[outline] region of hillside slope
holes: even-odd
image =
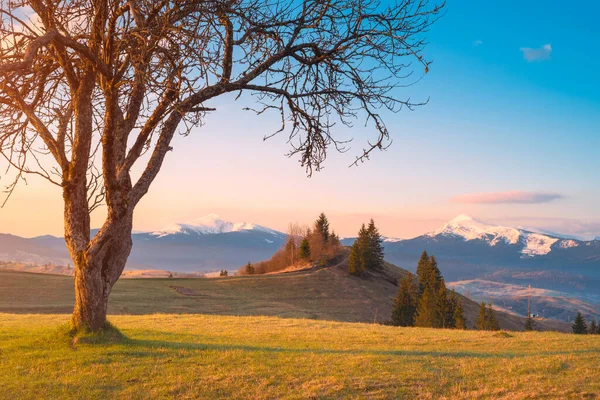
[[[396,281],[407,272],[388,263],[382,273],[372,273],[360,278],[349,276],[347,272],[347,262],[343,260],[332,266],[287,273],[207,279],[134,279],[120,280],[115,286],[109,302],[109,314],[191,313],[257,316],[276,316],[290,318],[304,318],[350,322],[386,322],[391,316],[393,299],[398,289]],[[67,277],[19,273],[0,272],[0,312],[23,313],[71,313],[73,298],[72,278]],[[511,330],[521,330],[524,325],[522,318],[504,313],[497,313],[501,328]],[[463,297],[463,302],[468,324],[472,325],[479,305]],[[546,321],[538,324],[540,329],[566,330],[569,326],[558,322]]]

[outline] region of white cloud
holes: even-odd
[[[479,46],[483,44],[483,41],[481,40],[476,40],[473,42],[473,46],[475,47]]]
[[[551,58],[552,48],[551,44],[546,44],[539,48],[532,48],[526,47],[519,49],[522,51],[524,59],[529,62],[549,60]]]
[[[532,204],[547,203],[564,197],[563,195],[556,193],[536,192],[514,191],[508,191],[506,192],[473,193],[456,196],[450,199],[450,202],[462,204]]]

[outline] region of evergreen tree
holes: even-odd
[[[350,251],[349,260],[349,274],[357,276],[361,275],[364,269],[363,266],[363,261],[362,257],[363,253],[362,248],[364,244],[362,243],[364,240],[361,234],[365,229],[364,224],[363,224],[360,231],[359,230],[359,235],[353,244]]]
[[[357,276],[361,275],[366,268],[368,258],[369,246],[369,239],[367,229],[363,223],[359,231],[358,236],[352,246],[349,258],[349,273],[353,275]]]
[[[466,320],[464,314],[463,306],[462,304],[462,300],[458,299],[456,305],[454,309],[454,314],[455,328],[458,329],[465,330],[466,328]]]
[[[383,240],[377,228],[374,223],[374,219],[371,219],[367,228],[368,242],[369,243],[367,251],[367,263],[366,268],[374,270],[382,270],[384,267],[384,257]]]
[[[497,319],[496,314],[492,306],[491,302],[487,304],[486,315],[486,328],[487,330],[496,331],[500,330],[500,328],[499,323]]]
[[[309,242],[307,238],[304,238],[301,243],[299,251],[299,256],[300,258],[305,260],[309,259],[311,254],[310,251],[310,246]]]
[[[475,329],[480,330],[486,330],[486,303],[482,301],[480,305],[479,312],[475,320]]]
[[[419,288],[421,295],[425,289],[426,285],[425,283],[427,279],[426,280],[427,273],[429,269],[430,259],[426,251],[423,252],[417,266],[416,272],[418,280]]]
[[[435,301],[436,317],[437,326],[434,325],[434,327],[444,328],[448,328],[452,327],[452,313],[450,309],[450,301],[447,297],[445,283],[444,285],[442,281],[442,285],[438,285],[439,287],[438,292],[437,290]]]
[[[333,248],[340,246],[340,240],[338,235],[333,231],[332,232],[329,237],[329,242],[330,246],[335,247]]]
[[[226,270],[221,270],[220,272],[220,276],[223,277],[229,276],[228,275],[228,271]]]
[[[249,261],[245,268],[245,271],[247,275],[251,275],[255,273],[255,270],[253,266]]]
[[[445,328],[457,328],[456,314],[456,310],[458,307],[459,300],[454,289],[450,293],[449,299],[448,297],[445,313]],[[444,284],[444,286],[444,292],[446,289]],[[461,307],[462,309],[462,304]],[[464,315],[463,318],[464,320]]]
[[[432,274],[432,280],[435,282],[441,282],[443,281],[443,277],[437,263],[436,259],[435,259],[434,255],[431,255],[429,265],[430,271],[431,269],[430,274]]]
[[[535,331],[535,321],[531,315],[529,315],[526,317],[525,326],[525,331]]]
[[[418,289],[416,285],[414,275],[410,272],[401,279],[397,296],[394,301],[394,306],[391,319],[393,324],[397,326],[414,326],[418,293]]]
[[[420,297],[417,307],[416,315],[415,320],[415,326],[422,327],[440,327],[439,320],[436,308],[436,301],[435,303],[436,293],[431,294],[429,288],[425,288],[425,290]]]
[[[597,334],[598,332],[598,327],[596,323],[595,318],[592,318],[591,325],[590,323],[589,330],[589,334]]]
[[[322,239],[323,243],[327,243],[329,239],[330,235],[329,228],[329,222],[327,218],[324,213],[321,213],[318,218],[315,222],[315,226],[314,230]]]
[[[574,334],[586,334],[587,332],[587,326],[586,322],[584,318],[580,312],[579,311],[577,315],[575,318],[574,323],[572,326],[572,330]]]

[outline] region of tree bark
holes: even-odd
[[[105,327],[109,295],[122,272],[132,248],[131,234],[132,230],[132,213],[127,213],[123,218],[116,220],[109,219],[84,251],[72,255],[75,267],[75,276],[74,280],[75,292],[75,305],[72,318],[73,327],[77,330],[97,331]]]

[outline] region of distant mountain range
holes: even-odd
[[[286,235],[275,230],[251,223],[237,223],[225,221],[214,213],[187,223],[177,223],[155,232],[133,233],[132,238],[134,243],[127,267],[129,269],[156,269],[183,272],[205,272],[221,269],[236,269],[248,262],[255,262],[270,258],[275,251],[281,247],[284,242]],[[0,260],[39,263],[50,263],[66,265],[71,263],[63,238],[44,236],[29,239],[0,233]]]
[[[487,224],[465,215],[460,215],[434,231],[411,239],[385,238],[384,243],[387,260],[412,271],[422,251],[426,250],[436,256],[447,280],[473,279],[505,270],[528,271],[535,270],[552,271],[563,275],[582,276],[593,280],[600,279],[600,240],[585,241],[508,227]],[[136,233],[132,235],[134,246],[129,260],[128,269],[157,269],[187,272],[203,272],[218,269],[235,269],[249,261],[254,262],[267,259],[284,243],[286,235],[270,228],[250,223],[225,221],[214,213],[186,223],[176,223],[154,232]],[[42,263],[71,263],[63,239],[52,236],[42,236],[29,239],[3,234],[0,238],[0,260]],[[342,244],[351,245],[354,239],[342,239]]]

